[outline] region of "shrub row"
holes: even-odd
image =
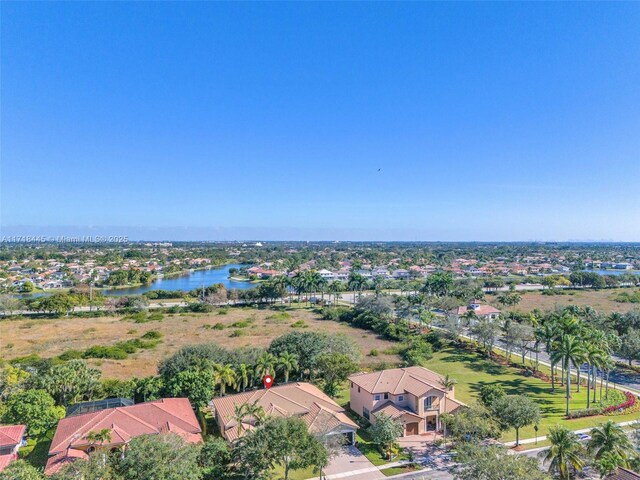
[[[636,404],[636,396],[631,393],[625,390],[624,394],[626,398],[625,402],[618,405],[613,405],[608,407],[603,410],[603,413],[609,413],[617,411],[626,409],[632,407]]]

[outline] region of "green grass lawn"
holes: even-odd
[[[416,471],[416,468],[412,466],[404,466],[394,467],[390,468],[381,470],[381,474],[382,473],[386,476],[392,476],[410,472],[415,471]]]
[[[289,475],[289,480],[304,480],[320,476],[319,475],[319,472],[314,470],[313,468],[308,468],[306,469],[295,470],[290,470]],[[284,479],[284,467],[277,467],[273,472],[272,480],[280,480]]]
[[[565,410],[565,390],[557,385],[556,392],[551,393],[551,384],[537,378],[524,376],[515,368],[498,364],[477,353],[453,347],[449,347],[434,353],[434,356],[425,367],[443,375],[448,374],[459,382],[454,389],[456,398],[468,404],[474,403],[478,397],[480,388],[485,384],[500,383],[509,395],[526,394],[533,398],[541,408],[542,420],[539,426],[538,436],[547,435],[549,427],[560,424],[572,430],[594,427],[610,419],[616,422],[621,422],[638,419],[640,415],[636,413],[611,416],[599,416],[568,420],[564,418]],[[572,397],[569,410],[581,410],[586,408],[586,391],[583,386],[579,394],[575,390],[575,386],[572,386]],[[532,426],[521,429],[520,439],[532,438],[536,435]],[[515,440],[515,431],[511,430],[504,433],[502,441]]]
[[[385,464],[402,460],[407,460],[408,458],[407,454],[403,451],[390,460],[384,458],[378,448],[373,442],[366,429],[359,428],[356,435],[357,448],[376,466],[384,465]]]

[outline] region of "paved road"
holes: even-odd
[[[640,391],[640,374],[626,371],[616,367],[609,375],[610,384],[614,386],[621,386]],[[546,351],[542,350],[538,353],[539,361],[546,364],[550,364],[549,356]],[[498,346],[503,349],[507,346],[501,337],[498,341]],[[586,364],[580,368],[586,379],[587,372],[587,368]],[[527,352],[527,358],[535,359],[535,352]],[[521,358],[521,351],[516,348],[514,354]],[[617,361],[622,361],[624,360],[614,355],[612,358]]]

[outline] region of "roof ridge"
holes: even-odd
[[[82,438],[82,436],[78,437],[78,432],[85,429],[88,425],[98,417],[106,418],[106,415],[104,415],[105,410],[95,412],[90,412],[84,415],[90,415],[86,422],[76,429],[71,433],[60,441],[55,445],[57,447],[63,444],[63,443],[68,445],[64,448],[69,450],[73,438],[77,439]],[[58,453],[58,450],[53,451]],[[51,454],[51,447],[49,451]],[[55,440],[55,433],[54,438]],[[56,430],[57,433],[57,427]]]

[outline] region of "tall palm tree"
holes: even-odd
[[[552,392],[555,392],[555,375],[556,363],[554,360],[554,343],[558,334],[558,325],[554,318],[548,318],[536,331],[545,346],[545,352],[550,356],[551,368]]]
[[[249,383],[250,368],[247,364],[242,363],[237,366],[236,377],[236,384],[235,388],[244,392]]]
[[[285,351],[277,358],[277,364],[279,368],[283,371],[284,377],[284,382],[288,384],[290,372],[298,370],[298,363],[297,356],[289,353]]]
[[[446,374],[442,380],[442,384],[445,390],[444,401],[444,413],[447,413],[447,394],[452,391],[455,386],[458,382],[447,374]],[[445,422],[444,427],[444,441],[446,445],[447,431],[447,427]]]
[[[256,426],[264,420],[265,414],[263,407],[257,404],[257,402],[250,403],[238,404],[234,405],[234,412],[232,419],[236,422],[238,438],[239,438],[244,430],[244,424],[246,420],[253,421],[254,426]]]
[[[275,366],[277,363],[277,358],[272,354],[268,352],[263,352],[258,358],[256,362],[255,371],[257,377],[263,377],[275,373]]]
[[[355,272],[351,272],[349,276],[347,284],[349,289],[354,292],[354,301],[357,292],[359,298],[361,297],[362,291],[366,285],[367,281],[364,276]]]
[[[328,287],[328,292],[334,296],[334,303],[333,301],[334,306],[337,305],[338,299],[338,294],[344,292],[346,288],[344,283],[341,281],[336,280],[329,283]]]
[[[583,354],[584,348],[580,339],[573,335],[568,334],[562,336],[555,349],[553,353],[553,361],[557,362],[561,362],[566,373],[566,415],[569,416],[569,406],[571,395],[570,387],[571,383],[571,363],[576,364]]]
[[[216,364],[213,366],[214,370],[214,377],[216,381],[220,386],[220,396],[223,396],[226,392],[226,387],[234,385],[236,380],[236,373],[233,368],[231,364],[222,365]]]
[[[604,362],[604,358],[606,354],[595,342],[589,341],[586,346],[586,358],[588,366],[587,391],[587,408],[590,408],[591,398],[591,388],[593,388],[593,402],[597,401],[595,397],[597,388],[597,367],[601,366]]]
[[[623,459],[626,466],[628,457],[634,452],[633,444],[626,433],[621,426],[610,420],[598,427],[592,429],[590,433],[591,437],[587,445],[589,452],[595,455],[596,460],[600,459],[604,454],[611,453],[616,455]]]
[[[584,459],[583,448],[575,434],[564,427],[557,426],[550,428],[547,438],[550,442],[551,446],[548,450],[540,452],[539,456],[543,459],[543,463],[549,465],[548,472],[553,475],[558,475],[561,480],[569,480],[573,471],[580,471],[584,466]]]

